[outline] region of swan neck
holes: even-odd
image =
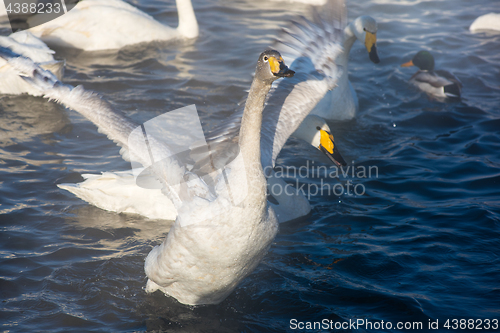
[[[177,30],[183,36],[187,38],[193,38],[198,36],[199,32],[199,28],[191,1],[192,0],[176,0],[176,4],[178,13],[179,23]]]
[[[355,27],[354,25],[354,21],[347,25],[344,30],[343,37],[343,48],[344,48],[343,52],[339,55],[338,64],[344,66],[347,64],[350,51],[353,45],[357,38],[355,33],[354,32]]]
[[[265,183],[261,162],[261,153],[260,144],[262,120],[262,114],[266,97],[271,87],[272,82],[267,83],[254,77],[246,102],[241,125],[239,139],[240,151],[245,162],[245,166],[248,179],[252,184],[260,180]]]

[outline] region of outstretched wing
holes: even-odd
[[[262,128],[262,164],[267,173],[273,168],[278,155],[291,134],[297,129],[304,119],[329,90],[334,89],[342,69],[336,66],[335,60],[342,51],[342,36],[346,21],[346,8],[343,0],[335,0],[328,2],[321,10],[321,14],[314,8],[312,21],[302,17],[292,22],[289,27],[284,29],[282,34],[275,44],[275,48],[281,52],[285,60],[293,61],[290,66],[297,74],[290,80],[281,82],[270,97],[265,110],[265,121]]]
[[[335,60],[342,51],[341,40],[346,21],[346,12],[344,0],[333,0],[321,9],[322,15],[314,8],[313,21],[302,17],[291,22],[289,27],[283,29],[281,36],[275,41],[273,48],[279,51],[285,60],[296,73],[294,77],[283,80],[270,92],[263,114],[261,137],[261,155],[262,165],[267,175],[269,175],[282,148],[290,136],[298,127],[304,119],[329,90],[334,88],[342,70],[336,66]],[[213,131],[207,141],[212,140],[219,142],[233,140],[239,133],[243,108],[241,106],[232,117]]]
[[[145,133],[144,127],[133,122],[113,107],[96,93],[86,90],[81,86],[74,87],[61,82],[49,71],[44,70],[30,59],[22,57],[6,48],[0,47],[0,57],[6,59],[11,66],[17,70],[24,79],[43,92],[44,96],[80,113],[96,125],[99,131],[105,134],[112,140],[122,147],[122,153],[128,158],[150,167],[150,169],[163,186],[162,190],[178,209],[183,201],[194,195],[202,197],[211,195],[208,188],[201,179],[193,179],[193,174],[187,171],[184,165],[180,163],[167,145]],[[133,147],[144,147],[144,149],[130,149]],[[189,179],[189,186],[185,183]]]

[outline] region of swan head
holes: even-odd
[[[328,131],[323,129],[318,126],[316,129],[319,133],[319,139],[320,143],[317,148],[324,153],[328,158],[338,166],[346,166],[347,164],[341,155],[337,147],[334,142],[334,138],[332,134]]]
[[[376,64],[380,62],[377,51],[376,43],[377,39],[376,36],[378,28],[377,27],[377,22],[372,17],[368,16],[361,16],[353,21],[354,33],[357,39],[364,44],[369,54],[369,57],[372,62]]]
[[[345,166],[346,162],[341,155],[335,142],[329,126],[323,118],[315,115],[308,115],[303,121],[297,130],[295,131],[294,136],[304,140],[323,152],[328,158],[338,166]]]
[[[419,51],[411,60],[401,65],[401,67],[406,67],[415,66],[422,70],[432,71],[434,68],[435,64],[434,59],[431,53],[427,51]]]
[[[289,69],[285,64],[283,59],[281,55],[278,51],[272,50],[265,50],[259,57],[257,64],[256,74],[255,72],[256,77],[263,81],[273,81],[279,78],[284,77],[293,77],[295,73],[294,71]]]

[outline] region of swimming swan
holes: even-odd
[[[461,95],[462,83],[454,75],[447,71],[443,70],[434,70],[435,63],[432,54],[427,51],[419,51],[413,58],[413,59],[401,65],[403,67],[417,66],[420,69],[410,78],[409,82],[420,90],[426,93],[431,97],[438,100],[443,101],[448,98],[459,99]]]
[[[380,62],[377,51],[376,42],[377,40],[376,35],[378,30],[376,21],[371,16],[360,16],[353,21],[344,28],[342,41],[343,51],[339,54],[335,60],[336,65],[342,68],[342,71],[335,89],[329,91],[324,95],[322,99],[310,113],[328,120],[348,120],[353,118],[359,108],[357,95],[348,78],[348,64],[349,54],[353,44],[357,40],[361,41],[368,52],[370,60],[376,64]],[[323,26],[317,26],[307,27],[307,33],[301,32],[304,19],[298,19],[293,27],[293,31],[300,35],[300,43],[306,43],[319,40],[324,37]],[[285,50],[283,53],[284,59],[291,64],[289,68],[294,68],[294,62],[297,58],[293,55],[289,56]],[[345,26],[345,17],[348,15],[344,12],[341,18],[342,22]],[[285,40],[285,44],[298,42],[289,39]],[[280,40],[277,45],[283,44]],[[326,57],[323,61],[329,61]]]
[[[358,108],[358,100],[355,92],[348,78],[347,70],[349,53],[353,44],[357,40],[363,42],[369,54],[370,60],[375,63],[380,63],[377,51],[376,44],[377,23],[374,19],[368,16],[359,17],[346,26],[345,22],[347,15],[345,6],[337,6],[337,19],[326,21],[322,24],[317,24],[320,14],[314,9],[314,24],[309,24],[307,19],[299,18],[289,27],[284,29],[285,34],[275,42],[274,47],[280,49],[286,62],[291,63],[290,68],[299,71],[295,66],[310,67],[312,65],[300,57],[300,47],[320,43],[324,48],[312,48],[310,53],[315,53],[315,57],[326,63],[333,62],[340,67],[339,76],[336,88],[324,92],[320,90],[312,91],[310,95],[303,97],[319,101],[293,135],[313,145],[316,144],[303,135],[308,132],[306,123],[309,117],[315,116],[320,119],[335,120],[348,120],[354,117]],[[339,42],[326,38],[328,27],[334,26],[343,29],[342,40],[343,51],[334,57],[328,52],[329,48],[336,47]],[[329,3],[322,11],[326,10],[333,5]]]
[[[49,72],[45,71],[28,59],[21,57],[7,49],[0,49],[0,54],[29,81],[44,91],[45,96],[79,112],[98,126],[99,130],[128,151],[128,156],[146,166],[150,164],[150,152],[160,161],[151,166],[151,171],[162,186],[162,193],[167,196],[177,209],[178,215],[164,242],[152,250],[146,259],[145,270],[148,277],[146,292],[152,292],[158,289],[186,304],[215,304],[227,297],[240,281],[255,268],[267,251],[278,230],[278,222],[273,210],[267,205],[266,181],[261,162],[261,129],[264,104],[273,81],[280,77],[292,76],[293,72],[285,66],[280,54],[276,51],[267,51],[261,54],[258,61],[256,71],[244,109],[238,139],[239,154],[228,167],[227,173],[216,179],[207,179],[188,170],[172,153],[169,148],[153,137],[147,137],[150,149],[127,149],[133,144],[144,145],[144,134],[137,130],[138,126],[114,109],[96,94],[86,91],[80,86],[76,88],[61,82]],[[309,106],[299,97],[311,89],[330,90],[338,78],[325,75],[335,66],[324,67],[322,63],[318,63],[318,73],[324,73],[321,77],[307,78],[296,84],[288,97],[296,101],[289,111],[293,112]],[[293,123],[288,130],[291,134],[295,129]],[[304,120],[298,118],[293,121],[298,124]],[[275,141],[274,147],[279,147],[281,141]]]
[[[178,215],[164,242],[152,250],[146,258],[145,271],[149,279],[146,288],[149,293],[159,289],[184,304],[213,304],[221,302],[258,264],[267,251],[278,230],[278,222],[272,209],[266,205],[266,182],[260,160],[260,131],[265,100],[273,81],[281,77],[292,77],[294,72],[287,69],[278,51],[265,51],[259,56],[255,74],[245,106],[239,138],[239,154],[228,167],[224,177],[212,180],[213,186],[208,179],[190,171],[172,152],[170,148],[154,137],[147,135],[148,149],[130,149],[134,146],[144,146],[145,138],[142,132],[135,129],[142,128],[125,117],[94,93],[86,91],[80,86],[76,88],[58,81],[50,72],[43,70],[27,58],[17,57],[8,50],[2,50],[1,55],[10,59],[9,63],[26,76],[26,80],[43,89],[45,96],[79,112],[91,121],[126,151],[130,157],[146,166],[150,165],[150,152],[159,162],[151,165],[151,171],[162,186],[162,191],[176,207]]]
[[[10,49],[16,53],[31,59],[45,69],[49,70],[57,76],[58,80],[62,78],[64,70],[64,61],[60,60],[54,60],[53,54],[55,53],[40,40],[27,31],[20,31],[6,36],[0,36],[0,46]],[[0,94],[22,94],[26,93],[35,96],[41,96],[42,92],[24,80],[19,76],[18,71],[12,68],[5,60],[0,58]]]
[[[478,32],[487,30],[494,31],[500,31],[500,13],[490,13],[481,16],[475,19],[473,23],[471,25],[469,29],[472,33],[478,33]]]
[[[178,27],[174,28],[161,24],[152,17],[129,4],[121,0],[83,0],[67,13],[49,22],[30,28],[29,31],[49,45],[75,48],[90,51],[118,49],[128,45],[154,41],[163,41],[180,38],[194,38],[198,36],[199,30],[194,11],[190,0],[176,0],[179,19]],[[33,25],[33,19],[28,19],[28,24]]]
[[[327,93],[323,99],[311,113],[319,116],[328,120],[348,120],[354,118],[359,106],[357,95],[348,78],[348,64],[349,54],[353,44],[357,40],[364,44],[368,52],[370,60],[376,64],[380,62],[377,51],[376,42],[376,35],[378,30],[376,21],[371,16],[362,16],[357,18],[344,28],[343,47],[344,51],[336,58],[336,64],[343,67],[343,71],[339,79],[337,88]]]

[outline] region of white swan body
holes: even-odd
[[[49,70],[55,74],[61,80],[64,70],[64,61],[58,61],[53,58],[54,51],[48,48],[47,45],[27,31],[20,31],[7,36],[0,36],[0,46],[8,48],[17,53],[31,59],[42,67]],[[18,71],[12,68],[4,59],[0,59],[0,94],[22,94],[26,93],[35,96],[42,96],[42,92],[28,83],[19,76]]]
[[[90,51],[117,49],[130,45],[146,42],[163,41],[180,38],[193,38],[198,36],[199,29],[192,5],[190,0],[176,0],[179,17],[179,24],[177,28],[173,28],[163,25],[147,14],[121,0],[83,0],[67,13],[49,22],[30,28],[29,31],[50,45],[75,48]],[[27,22],[33,26],[33,19]]]
[[[161,290],[166,294],[174,297],[182,303],[193,304],[209,304],[218,303],[228,296],[238,283],[253,270],[267,251],[278,230],[277,219],[272,209],[267,206],[265,177],[260,162],[260,130],[265,99],[274,79],[269,68],[263,71],[264,65],[282,57],[275,51],[266,51],[259,58],[256,72],[245,107],[240,132],[239,142],[241,161],[237,163],[238,157],[233,161],[228,176],[228,183],[232,185],[225,194],[219,193],[214,201],[207,203],[189,202],[180,208],[178,218],[163,243],[152,250],[146,259],[145,270],[149,279],[146,286],[146,292]],[[247,191],[244,195],[244,200],[233,206],[230,202],[233,196],[226,196],[229,192],[240,192]],[[182,221],[193,220],[199,221],[196,225],[182,226]],[[196,215],[203,215],[202,221]],[[185,214],[189,218],[184,220]]]
[[[476,19],[475,20],[471,25],[469,29],[472,33],[476,33],[480,31],[490,30],[493,31],[499,31],[500,33],[500,13],[490,13],[481,16]]]

